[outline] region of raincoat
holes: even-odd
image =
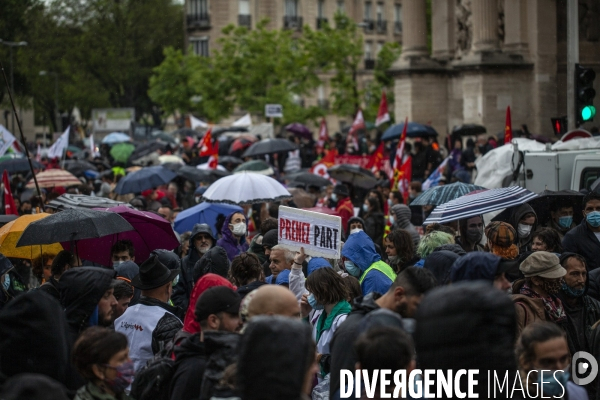
[[[223,247],[227,253],[229,260],[232,261],[234,257],[238,255],[243,252],[247,251],[249,247],[245,236],[242,236],[239,241],[233,234],[229,228],[229,226],[231,219],[234,214],[239,214],[239,212],[237,211],[229,215],[224,223],[221,231],[222,237],[217,241],[217,245]]]
[[[183,329],[186,332],[194,334],[200,332],[200,326],[195,317],[195,306],[198,299],[201,295],[203,293],[208,289],[215,286],[226,286],[236,291],[236,287],[231,284],[228,280],[216,274],[208,273],[198,280],[193,290],[185,317]]]

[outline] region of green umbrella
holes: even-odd
[[[115,161],[119,162],[126,163],[136,147],[130,143],[120,143],[113,146],[110,151],[110,154]]]
[[[81,152],[82,150],[82,149],[78,147],[73,145],[69,145],[67,148],[67,151],[70,151],[74,153]]]

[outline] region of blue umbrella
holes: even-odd
[[[407,130],[407,137],[413,138],[420,137],[434,137],[438,136],[438,134],[433,127],[413,122],[409,122]],[[394,125],[388,128],[384,133],[381,140],[387,141],[395,139],[399,139],[401,135],[404,128],[404,123],[399,123],[401,124]]]
[[[220,213],[226,216],[236,211],[243,212],[242,208],[240,206],[218,203],[212,203],[204,202],[187,209],[179,213],[176,218],[174,227],[175,231],[181,234],[187,231],[192,231],[194,225],[200,223],[205,223],[209,225],[216,237],[216,231],[215,224]]]
[[[120,180],[115,189],[116,194],[140,193],[145,190],[151,189],[168,183],[178,176],[176,173],[162,166],[155,166],[153,167],[147,167],[129,174]]]
[[[132,141],[131,140],[130,136],[124,133],[118,132],[114,132],[109,134],[103,138],[102,143],[107,144],[113,144]]]
[[[465,184],[461,182],[456,182],[451,184],[440,186],[436,186],[425,191],[411,202],[410,206],[416,206],[433,205],[437,206],[448,202],[469,193],[478,190],[486,189],[480,186],[469,184]]]

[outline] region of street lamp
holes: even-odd
[[[56,131],[60,131],[61,130],[59,126],[60,118],[59,108],[58,91],[58,73],[55,72],[41,71],[39,73],[40,76],[45,76],[50,75],[54,76],[55,80],[55,100],[54,98],[55,106],[55,117]]]
[[[13,63],[13,47],[21,47],[29,45],[26,41],[16,42],[4,41],[0,38],[0,44],[10,47],[10,77],[11,91],[14,95],[14,84]],[[12,127],[11,128],[14,135],[15,130],[14,123],[14,114],[11,114],[11,123]]]

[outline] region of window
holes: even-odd
[[[371,2],[367,2],[365,3],[364,16],[364,20],[371,20],[372,16],[372,4]]]
[[[325,9],[324,0],[318,0],[318,18],[321,19],[325,18],[325,12],[324,7]]]
[[[285,0],[285,8],[284,13],[285,11],[285,16],[290,17],[297,17],[298,15],[298,0]]]
[[[318,100],[321,101],[325,99],[325,92],[324,87],[323,85],[319,85],[318,90]]]
[[[207,37],[194,37],[190,38],[190,43],[193,49],[194,53],[195,54],[199,56],[208,57],[209,55],[208,44],[209,38]]]
[[[376,56],[379,55],[380,51],[381,51],[383,46],[383,42],[379,42],[377,43],[376,52]]]
[[[378,3],[377,6],[377,21],[382,21],[383,19],[383,3]]]
[[[369,60],[372,59],[373,59],[372,50],[372,43],[368,41],[366,42],[365,43],[365,59]]]
[[[239,15],[250,15],[250,7],[249,0],[239,0]]]
[[[337,11],[341,13],[345,13],[345,4],[344,0],[337,0]]]
[[[198,16],[203,16],[208,15],[208,0],[189,0],[189,4],[188,13],[189,15]]]
[[[395,28],[395,32],[398,33],[402,32],[402,8],[400,4],[395,4],[394,7],[394,16]]]

